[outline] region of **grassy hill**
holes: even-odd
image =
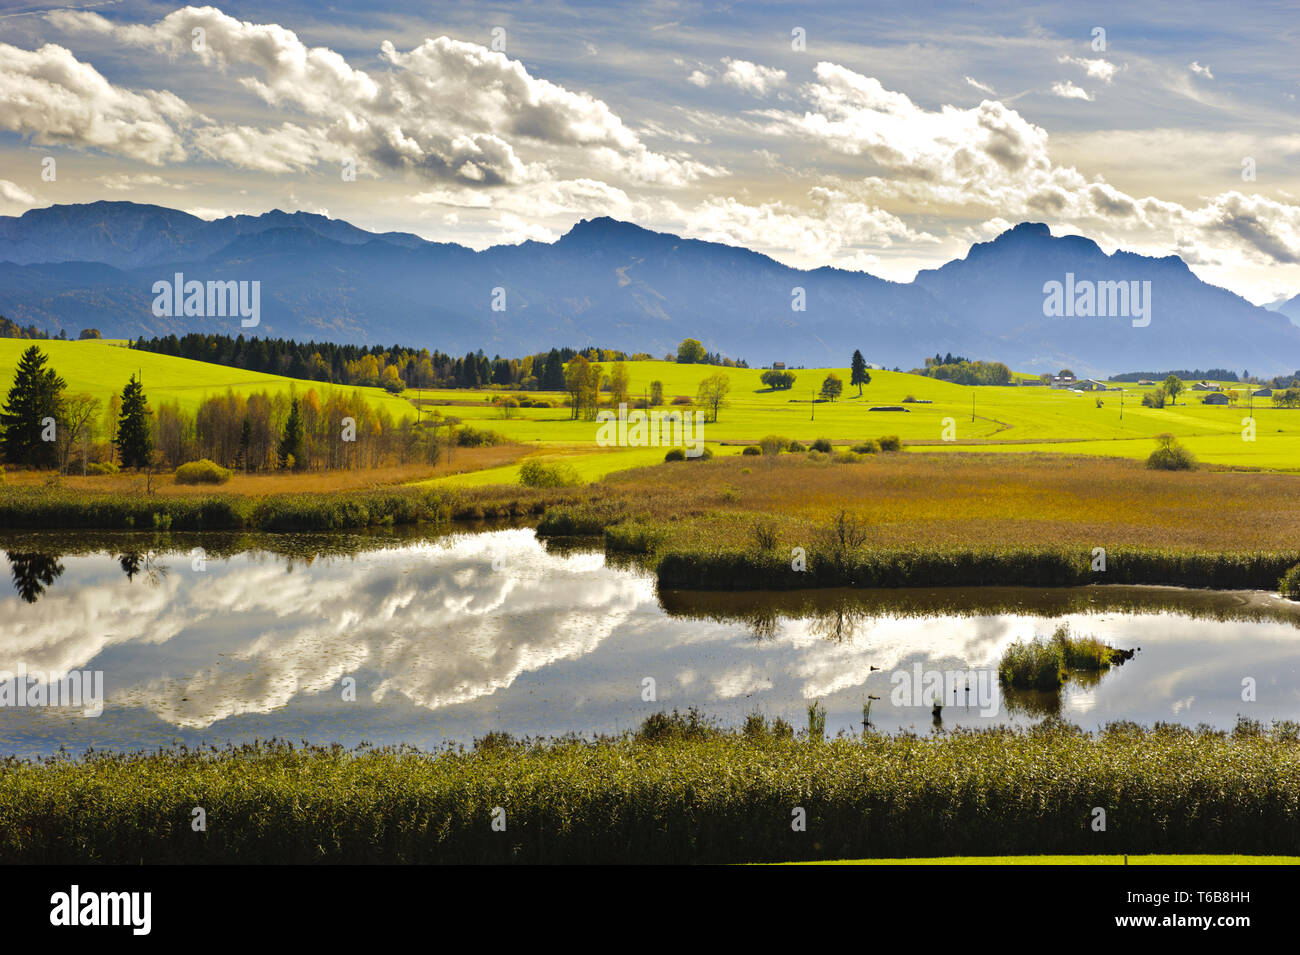
[[[1155,434],[1173,432],[1205,463],[1279,469],[1300,469],[1300,411],[1274,409],[1266,398],[1255,401],[1255,441],[1243,441],[1243,420],[1250,412],[1243,397],[1241,406],[1202,405],[1200,393],[1184,392],[1177,404],[1160,409],[1141,407],[1141,397],[1153,387],[1125,384],[1122,402],[1120,392],[1082,393],[1036,386],[970,387],[905,373],[874,371],[860,398],[849,382],[848,368],[795,370],[796,385],[789,391],[772,391],[761,384],[759,369],[722,369],[657,361],[629,362],[632,397],[639,398],[655,379],[663,382],[666,411],[674,395],[693,397],[700,379],[719,371],[731,377],[731,395],[717,422],[704,428],[708,442],[749,443],[771,432],[806,442],[821,436],[839,442],[851,442],[898,433],[912,450],[952,452],[965,450],[1062,452],[1143,459],[1151,452]],[[461,391],[426,391],[423,396],[449,413],[499,431],[519,441],[539,442],[556,453],[590,449],[575,465],[603,473],[617,466],[610,452],[594,450],[596,423],[570,420],[568,408],[520,409],[508,420],[489,402],[501,392]],[[845,394],[834,403],[810,401],[829,370],[845,380]],[[654,458],[652,449],[625,449],[630,467]],[[907,412],[870,411],[872,407],[902,405]],[[943,439],[950,418],[953,441]],[[931,403],[902,403],[908,396]],[[1225,382],[1225,391],[1244,387]]]
[[[701,379],[718,372],[730,376],[731,394],[716,423],[705,426],[705,437],[716,453],[739,453],[743,445],[773,433],[806,442],[822,437],[844,444],[897,433],[913,451],[949,453],[972,451],[1066,453],[1142,459],[1150,453],[1154,434],[1175,433],[1204,463],[1300,471],[1300,411],[1274,409],[1266,399],[1255,402],[1255,441],[1243,440],[1243,420],[1249,413],[1244,395],[1239,406],[1202,405],[1202,393],[1184,392],[1177,405],[1158,409],[1141,407],[1141,397],[1151,386],[1125,385],[1122,400],[1119,392],[1081,393],[1035,386],[969,387],[905,373],[874,370],[861,398],[849,383],[849,369],[794,369],[795,387],[775,392],[760,383],[760,369],[731,369],[657,361],[628,362],[633,398],[649,392],[651,381],[662,381],[666,410],[683,409],[670,403],[675,396],[693,397]],[[205,396],[231,389],[240,393],[315,388],[322,396],[331,389],[352,387],[302,381],[128,349],[122,342],[38,342],[73,391],[88,391],[104,399],[121,389],[131,374],[139,370],[152,403],[175,399],[192,412]],[[395,397],[378,388],[362,388],[367,400],[400,418],[415,414],[410,399],[421,399],[423,406],[499,432],[511,440],[537,445],[541,454],[565,458],[585,479],[662,460],[662,448],[597,448],[597,423],[571,420],[560,393],[545,394],[557,407],[516,409],[508,419],[491,402],[502,390],[426,390]],[[518,466],[512,465],[444,479],[476,484],[517,481]],[[0,385],[6,384],[27,341],[0,338]],[[845,394],[835,402],[811,401],[828,371],[833,370],[845,381]],[[907,411],[870,411],[879,406],[903,406]],[[1228,392],[1244,386],[1224,383]]]
[[[6,393],[21,353],[35,343],[49,358],[49,365],[67,381],[69,393],[88,392],[106,401],[111,393],[119,393],[132,374],[140,373],[147,397],[154,404],[175,399],[192,414],[205,397],[222,393],[228,388],[242,394],[266,391],[272,394],[295,387],[300,394],[313,387],[322,398],[332,388],[351,392],[351,387],[310,382],[131,349],[123,342],[100,340],[74,341],[36,341],[0,338],[0,386]],[[410,403],[379,388],[361,388],[367,399],[373,406],[384,406],[396,417],[412,416],[415,412]]]

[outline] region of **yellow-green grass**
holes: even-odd
[[[633,400],[647,393],[651,380],[663,381],[666,403],[661,410],[680,410],[669,403],[674,395],[694,396],[700,379],[720,371],[731,379],[731,392],[717,422],[704,427],[709,442],[752,443],[771,432],[806,442],[822,436],[845,444],[885,434],[899,434],[912,450],[970,451],[981,450],[1058,452],[1144,459],[1150,452],[1155,434],[1175,433],[1205,464],[1300,470],[1300,411],[1276,409],[1266,400],[1258,400],[1253,410],[1255,441],[1243,440],[1243,419],[1252,414],[1245,401],[1236,406],[1203,405],[1201,393],[1184,392],[1178,404],[1159,409],[1141,407],[1141,396],[1153,387],[1124,384],[1122,417],[1120,392],[1077,392],[1034,386],[970,387],[904,373],[874,370],[861,398],[848,382],[849,369],[794,369],[797,379],[792,391],[771,391],[760,383],[761,369],[734,369],[656,361],[628,362]],[[598,423],[571,420],[568,408],[520,408],[507,420],[490,400],[502,393],[463,389],[423,391],[431,406],[477,425],[490,427],[517,441],[595,446]],[[812,392],[831,370],[845,381],[845,395],[835,402],[811,403]],[[907,412],[870,412],[871,406],[900,405],[908,395],[933,403],[905,405]],[[645,456],[628,453],[626,467],[638,466]],[[559,405],[563,394],[543,394]],[[944,441],[947,425],[954,441]]]
[[[597,481],[611,473],[663,463],[667,448],[652,448],[605,448],[594,450],[585,445],[562,446],[548,445],[534,456],[543,461],[562,461],[572,467],[584,481]],[[467,487],[518,483],[521,463],[507,465],[476,471],[465,471],[420,482],[426,484],[443,484]],[[731,446],[718,445],[710,448],[716,456],[739,455],[743,449],[740,445]]]
[[[1079,393],[1036,386],[970,387],[904,373],[875,370],[861,397],[849,383],[849,369],[792,369],[797,378],[794,389],[774,392],[760,383],[762,371],[644,360],[627,363],[634,400],[649,392],[651,381],[662,381],[666,402],[662,410],[682,410],[669,402],[675,396],[693,397],[701,379],[719,372],[731,378],[731,392],[717,422],[705,425],[705,436],[716,454],[726,445],[745,445],[773,432],[805,443],[822,436],[845,445],[884,434],[899,434],[912,451],[966,452],[973,451],[1062,453],[1145,459],[1157,433],[1172,432],[1205,464],[1284,470],[1300,470],[1300,411],[1274,409],[1268,401],[1255,402],[1255,441],[1243,440],[1243,420],[1250,412],[1246,405],[1220,407],[1201,404],[1201,393],[1185,392],[1178,404],[1161,409],[1143,408],[1139,400],[1152,386],[1124,385],[1122,420],[1119,392]],[[232,389],[239,393],[316,389],[322,397],[331,389],[352,387],[302,381],[127,349],[122,342],[37,342],[73,391],[88,391],[105,399],[139,370],[152,403],[175,399],[192,412],[203,398]],[[424,408],[499,432],[510,440],[537,446],[540,452],[562,454],[589,480],[662,459],[661,448],[598,448],[596,421],[572,421],[561,392],[529,396],[553,400],[555,408],[519,408],[507,419],[491,402],[501,390],[429,389],[394,397],[381,389],[362,388],[366,400],[400,418],[414,414],[409,399],[422,398]],[[28,341],[0,338],[0,385],[5,384]],[[834,402],[811,402],[812,393],[831,370],[845,380],[845,396]],[[514,467],[467,479],[477,484],[517,480]],[[871,406],[899,405],[909,394],[932,404],[907,404],[908,412],[869,412]]]
[[[781,864],[802,865],[1121,865],[1168,866],[1173,865],[1300,865],[1300,856],[1202,855],[1022,855],[1018,856],[973,856],[920,858],[827,860]]]
[[[228,388],[239,394],[288,392],[292,388],[300,395],[313,388],[322,399],[333,389],[351,394],[353,387],[298,380],[127,348],[123,342],[98,340],[76,341],[36,341],[0,338],[0,392],[6,392],[21,354],[34,343],[49,357],[48,365],[66,380],[69,393],[88,392],[105,401],[114,393],[119,394],[131,375],[140,373],[147,398],[153,406],[176,399],[187,412],[194,413],[206,397],[223,394]],[[396,419],[415,415],[414,407],[406,400],[378,388],[359,388],[367,402],[374,408],[384,407]]]

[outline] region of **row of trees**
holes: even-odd
[[[473,388],[495,385],[526,390],[564,390],[564,365],[579,354],[592,361],[650,360],[648,352],[628,355],[621,351],[589,347],[583,349],[557,348],[519,358],[487,357],[481,350],[458,357],[422,348],[343,345],[335,343],[193,333],[137,340],[133,347],[156,353],[295,378],[346,385],[384,387],[396,393],[408,388],[466,387]]]
[[[359,392],[331,389],[321,397],[313,388],[300,395],[262,392],[245,395],[231,391],[205,399],[191,415],[176,401],[160,403],[156,417],[157,462],[169,468],[203,457],[244,473],[277,470],[326,470],[417,463],[435,464],[458,435],[455,421],[437,416],[397,420],[387,409],[370,405]]]
[[[119,395],[113,395],[105,408],[99,399],[87,393],[68,394],[65,380],[54,371],[37,345],[23,352],[0,417],[0,453],[7,464],[46,469],[87,471],[109,463],[131,468],[173,468],[202,457],[243,472],[369,467],[413,463],[436,463],[447,448],[474,440],[474,429],[459,429],[456,419],[435,415],[397,421],[384,407],[373,408],[358,391],[329,390],[322,399],[313,388],[300,395],[262,392],[245,395],[226,390],[225,394],[207,397],[192,414],[176,400],[150,407],[141,381],[133,375]]]
[[[672,361],[682,364],[704,364],[743,368],[749,368],[747,362],[742,359],[732,359],[726,358],[719,353],[708,352],[699,340],[692,338],[687,338],[680,343],[675,357],[671,355],[665,356],[665,360]]]
[[[1006,385],[1012,381],[1012,373],[1008,366],[1001,362],[972,361],[958,357],[953,361],[947,361],[948,355],[941,362],[936,355],[934,358],[925,358],[925,368],[912,370],[914,374],[921,374],[938,379],[965,385]]]
[[[519,358],[487,357],[481,350],[457,357],[421,348],[344,345],[323,342],[193,333],[137,340],[133,347],[157,353],[294,378],[348,385],[382,387],[396,393],[408,388],[475,388],[493,385],[524,390],[566,391],[565,366],[578,356],[591,363],[651,360],[650,353],[631,353],[592,346],[580,349],[556,348]],[[707,351],[698,340],[687,338],[679,345],[677,355],[666,355],[666,361],[746,367],[744,360],[733,360]]]
[[[124,467],[141,467],[150,464],[153,444],[148,409],[141,382],[133,375],[119,396],[115,394],[105,411],[99,398],[84,392],[68,394],[66,381],[48,366],[48,357],[34,344],[21,355],[0,416],[0,454],[6,464],[66,470],[75,459],[84,473],[90,464],[119,457]]]

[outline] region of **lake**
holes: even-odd
[[[1300,720],[1300,606],[1271,594],[1146,588],[1016,589],[657,594],[653,576],[639,566],[614,566],[598,548],[546,548],[529,529],[510,528],[437,537],[406,534],[246,538],[228,535],[11,535],[1,538],[11,581],[0,599],[0,670],[48,676],[89,670],[103,675],[103,714],[89,718],[76,705],[0,707],[0,753],[23,755],[242,741],[273,737],[354,745],[407,743],[430,749],[499,731],[528,736],[622,732],[657,710],[696,707],[729,726],[756,710],[804,728],[810,702],[825,706],[827,733],[860,732],[868,693],[874,729],[928,733],[937,722],[923,685],[941,686],[943,728],[1034,723],[1051,712],[1089,729],[1116,720],[1233,726],[1238,718]],[[1060,624],[1137,652],[1133,659],[1092,681],[1073,681],[1061,694],[981,699],[1003,649],[1014,640],[1049,634]]]

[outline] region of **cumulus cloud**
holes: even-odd
[[[270,106],[299,112],[310,121],[261,130],[245,126],[206,130],[199,148],[204,154],[248,167],[276,171],[296,171],[348,154],[385,168],[414,172],[427,178],[480,186],[511,185],[553,178],[552,164],[563,161],[566,149],[581,162],[595,161],[602,169],[662,185],[679,186],[719,171],[694,160],[652,153],[603,100],[531,75],[521,62],[477,44],[441,37],[427,39],[407,52],[384,40],[379,53],[390,69],[374,75],[352,67],[342,55],[325,47],[307,47],[294,32],[275,24],[256,24],[232,18],[214,7],[188,7],[172,12],[153,25],[115,26],[96,14],[82,13],[50,17],[64,29],[108,33],[124,44],[148,48],[174,58],[191,58],[227,76]],[[193,48],[194,30],[203,30],[203,44]],[[538,153],[535,159],[522,158],[520,149]]]
[[[319,129],[311,130],[287,122],[276,128],[258,128],[244,125],[202,128],[194,132],[194,146],[202,154],[243,168],[275,173],[302,172],[327,159],[338,162],[352,157],[348,150],[331,142]]]
[[[799,248],[833,257],[838,247],[829,233],[855,223],[863,242],[918,241],[886,206],[901,202],[939,214],[996,216],[999,223],[1035,217],[1097,233],[1115,233],[1135,248],[1162,252],[1183,245],[1204,250],[1231,247],[1236,255],[1255,262],[1291,264],[1300,256],[1300,207],[1260,197],[1225,192],[1194,209],[1152,196],[1139,197],[1053,161],[1047,132],[1001,102],[987,100],[973,108],[926,110],[876,80],[831,63],[817,64],[816,80],[801,91],[812,108],[801,111],[761,110],[764,133],[787,137],[864,160],[863,176],[842,181],[837,187],[843,197],[834,204],[856,203],[856,214],[833,224],[825,216],[802,214],[778,204],[707,203],[692,219],[694,227],[761,242],[764,233]]]
[[[194,118],[189,106],[167,91],[134,92],[113,85],[91,66],[81,62],[66,48],[49,43],[32,52],[0,42],[0,127],[30,138],[34,144],[98,149],[154,165],[186,159],[181,130]]]
[[[723,62],[726,68],[722,76],[722,82],[741,90],[759,96],[766,95],[777,87],[785,83],[787,75],[784,70],[766,67],[744,60],[724,58]]]
[[[1081,99],[1087,101],[1091,101],[1094,97],[1083,89],[1068,80],[1053,83],[1051,88],[1051,92],[1058,97],[1076,99]]]

